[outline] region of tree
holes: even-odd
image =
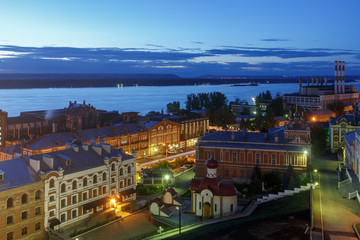
[[[277,171],[271,171],[273,172],[268,172],[264,174],[264,178],[265,184],[266,189],[269,189],[275,191],[281,191],[282,189],[283,179],[281,174]]]
[[[151,165],[151,168],[155,168],[153,169],[160,168],[171,168],[173,167],[171,163],[167,160],[161,160],[157,162],[156,162]]]
[[[284,174],[283,184],[284,188],[285,189],[289,190],[294,189],[294,188],[299,186],[299,178],[292,165],[289,165],[285,173]]]
[[[262,193],[263,189],[263,183],[264,179],[260,169],[258,165],[257,164],[254,168],[253,173],[251,177],[250,189],[253,194],[258,194]]]
[[[180,103],[179,101],[175,101],[172,103],[168,103],[167,106],[167,112],[169,113],[171,112],[176,113],[180,111]]]
[[[328,129],[316,126],[314,126],[311,128],[310,137],[310,141],[312,145],[311,147],[312,149],[312,153],[316,155],[323,154],[325,153],[328,145],[328,135],[329,137]]]

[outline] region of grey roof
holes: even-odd
[[[41,180],[38,176],[27,163],[25,159],[21,158],[16,158],[16,159],[5,161],[1,161],[0,164],[0,170],[4,172],[4,177],[3,181],[0,182],[0,191],[2,191],[19,187],[35,183]]]
[[[110,127],[97,128],[78,131],[75,135],[71,132],[52,134],[46,135],[36,140],[29,143],[29,148],[33,150],[37,150],[59,146],[63,146],[72,142],[77,139],[81,137],[83,142],[86,142],[97,139],[99,136],[101,140],[102,139],[114,136],[123,136],[144,131],[146,131],[142,127],[135,124],[121,124]]]
[[[97,167],[104,165],[104,158],[107,157],[110,159],[113,157],[119,156],[121,155],[123,161],[128,160],[134,158],[133,156],[123,153],[121,150],[117,149],[110,148],[110,153],[106,152],[101,145],[94,145],[97,147],[102,147],[101,156],[93,150],[91,145],[88,146],[88,150],[84,150],[81,145],[78,148],[78,153],[71,148],[60,151],[47,153],[45,154],[31,156],[30,158],[36,160],[40,160],[40,171],[47,172],[53,170],[57,170],[61,167],[64,171],[64,175],[65,175]],[[43,156],[49,157],[53,158],[53,168],[50,168],[43,160]],[[67,164],[67,160],[70,160],[70,164]]]
[[[251,149],[274,150],[297,151],[303,151],[304,147],[308,147],[308,144],[303,145],[299,144],[291,144],[289,140],[285,138],[283,128],[279,128],[279,131],[274,131],[269,133],[251,132],[235,132],[225,131],[212,133],[202,136],[198,143],[199,146],[213,147],[234,148],[242,148],[246,149],[253,148]],[[231,140],[231,135],[235,133],[235,140]],[[278,138],[278,143],[275,142],[275,136],[279,137]]]
[[[355,139],[355,132],[359,133],[360,131],[360,130],[355,130],[357,131],[353,131],[344,135],[344,139],[346,143],[347,141],[350,145]]]
[[[160,122],[161,121],[151,121],[141,120],[140,122],[139,120],[139,125],[143,126],[148,129],[154,126]]]
[[[336,122],[338,122],[342,120],[343,119],[344,119],[348,122],[353,126],[359,126],[360,124],[360,116],[358,115],[344,115],[342,116],[337,118],[333,118],[331,119],[331,123],[332,125],[336,125]]]

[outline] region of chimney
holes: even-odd
[[[321,76],[320,79],[320,85],[323,86],[323,76]]]
[[[334,93],[337,94],[338,92],[337,86],[338,84],[337,77],[338,79],[338,70],[337,61],[335,61],[335,72],[334,87]]]
[[[40,161],[38,160],[30,159],[30,165],[34,170],[37,174],[40,170]]]
[[[235,132],[232,132],[231,135],[231,141],[235,141]]]
[[[50,155],[46,155],[45,153],[43,156],[43,160],[47,166],[51,169],[53,169],[54,165],[54,158]]]
[[[135,159],[137,155],[137,154],[135,150],[132,150],[131,156],[132,155]]]
[[[276,135],[274,138],[274,142],[277,143],[279,142],[279,137]]]
[[[73,151],[75,152],[79,152],[79,147],[77,145],[73,144],[71,146]]]
[[[309,86],[310,82],[310,77],[308,75],[307,80],[307,86]]]
[[[82,144],[82,147],[84,151],[88,151],[88,149],[89,145],[85,144]]]
[[[343,61],[342,70],[342,78],[343,76],[342,85],[342,93],[345,93],[345,61]]]
[[[319,86],[319,76],[316,76],[316,86]]]
[[[327,86],[327,76],[325,76],[325,86]]]
[[[99,146],[94,146],[93,144],[92,148],[97,154],[101,156],[102,152],[102,148]]]
[[[299,94],[303,93],[302,92],[301,90],[302,84],[302,78],[300,75],[299,80]]]

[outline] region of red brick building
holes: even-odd
[[[280,130],[269,133],[245,132],[217,132],[205,135],[199,139],[196,149],[196,177],[206,177],[206,172],[205,161],[212,157],[218,160],[219,164],[218,171],[218,175],[225,179],[230,179],[235,182],[247,182],[251,177],[255,165],[259,165],[262,172],[267,172],[274,171],[284,172],[290,164],[294,166],[294,169],[299,173],[305,173],[309,164],[310,165],[311,147],[308,141],[296,136],[292,139],[285,138],[285,129],[281,128]]]

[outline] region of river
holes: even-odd
[[[257,86],[242,86],[220,85],[177,86],[154,86],[152,87],[146,86],[115,88],[117,87],[95,88],[51,88],[45,89],[0,89],[0,109],[7,112],[9,117],[18,116],[20,112],[27,111],[55,109],[65,108],[69,105],[69,101],[83,102],[84,100],[92,105],[97,109],[106,110],[116,110],[120,112],[127,112],[134,111],[144,115],[152,110],[157,111],[166,110],[166,106],[169,102],[180,101],[180,108],[185,108],[185,103],[187,95],[191,93],[204,93],[218,91],[226,95],[229,101],[233,101],[236,98],[245,99],[250,103],[252,97],[256,97],[260,93],[269,89],[273,97],[277,94],[292,93],[298,91],[298,84],[290,83],[284,84],[261,84]],[[359,81],[352,84],[359,90],[360,86]]]

